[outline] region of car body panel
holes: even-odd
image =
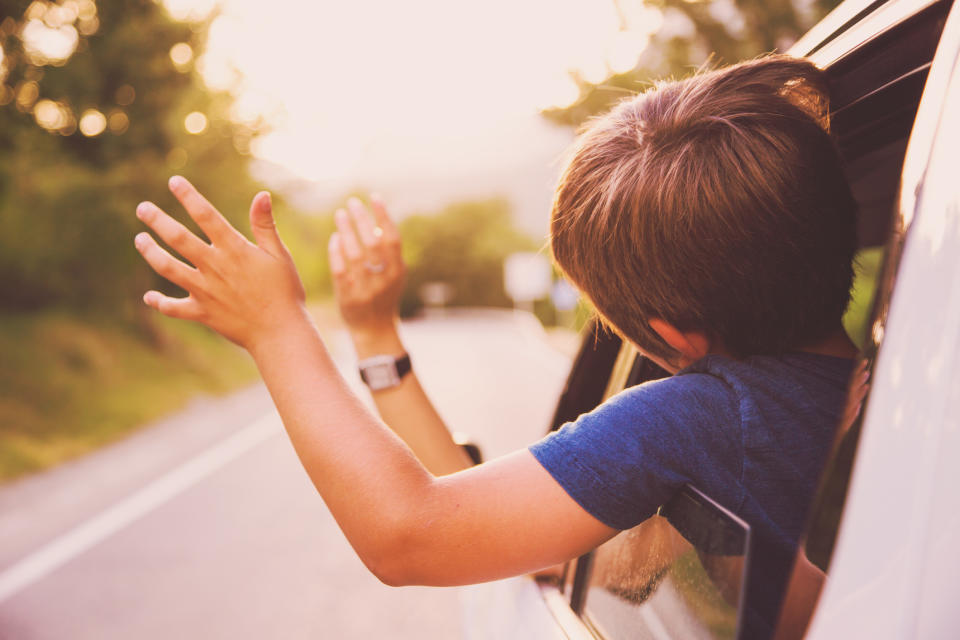
[[[956,159],[960,136],[960,13],[954,6],[944,30],[925,89],[905,163],[899,217],[900,227],[908,231],[887,319],[873,328],[882,340],[876,363],[846,506],[828,578],[810,629],[809,638],[869,637],[873,638],[956,637],[955,595],[957,591],[960,548],[950,543],[960,532],[956,492],[959,476],[955,459],[960,455],[956,401],[960,399],[960,182]]]
[[[822,45],[809,42],[805,38],[797,42],[788,52],[792,55],[807,57],[821,67],[828,67],[842,57],[849,55],[859,47],[865,45],[894,25],[916,14],[937,1],[935,0],[889,0],[884,3],[872,3],[863,11],[873,10],[858,22],[845,28],[834,37]],[[837,8],[837,11],[848,4],[844,3]]]
[[[464,640],[488,640],[492,638],[523,638],[527,640],[586,640],[591,637],[583,624],[578,620],[555,587],[546,586],[544,592],[531,577],[523,576],[460,588],[461,608]],[[563,631],[566,627],[576,630],[579,625],[581,635],[571,635]]]

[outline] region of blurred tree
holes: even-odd
[[[648,21],[659,12],[663,24],[650,37],[634,68],[623,73],[612,73],[601,82],[591,83],[576,71],[571,74],[580,89],[580,96],[574,103],[545,109],[543,115],[554,122],[576,126],[591,116],[604,111],[621,99],[642,90],[657,78],[688,75],[708,62],[728,64],[766,53],[786,50],[805,32],[838,4],[841,0],[646,0],[642,4],[657,11],[642,14],[640,20]],[[618,8],[623,33],[631,33],[629,4],[641,0],[612,0]]]
[[[407,218],[399,225],[404,247],[404,256],[408,266],[408,282],[401,303],[401,315],[410,316],[424,306],[418,295],[422,285],[433,282],[442,282],[452,286],[452,297],[449,304],[456,306],[511,306],[511,302],[504,291],[503,280],[503,262],[508,254],[518,251],[531,251],[539,248],[531,238],[514,227],[507,201],[499,199],[452,204],[435,216],[416,215]]]
[[[150,272],[133,250],[132,237],[143,228],[133,215],[137,202],[148,198],[184,218],[164,185],[172,173],[187,174],[229,217],[243,218],[256,187],[248,177],[246,153],[261,124],[239,125],[229,120],[230,95],[208,92],[193,64],[203,49],[207,23],[190,24],[173,21],[161,4],[152,0],[118,0],[96,3],[91,0],[0,0],[0,305],[0,310],[20,310],[48,306],[129,308],[149,286],[171,289]]]

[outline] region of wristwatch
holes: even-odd
[[[411,363],[409,355],[405,353],[398,357],[387,355],[379,355],[364,359],[359,362],[360,377],[373,392],[398,386],[405,375],[411,371]]]

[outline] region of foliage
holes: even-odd
[[[453,287],[453,295],[449,304],[456,306],[511,306],[511,302],[504,291],[503,280],[503,260],[512,252],[538,250],[536,243],[513,226],[509,206],[503,199],[457,203],[432,216],[416,215],[405,219],[399,226],[404,245],[404,256],[408,266],[408,282],[401,304],[401,315],[410,316],[422,307],[418,292],[424,284],[432,282],[445,282]]]
[[[0,316],[0,425],[0,482],[78,455],[125,435],[142,424],[184,404],[196,392],[221,393],[254,379],[257,371],[251,360],[241,350],[201,326],[158,318],[153,340],[147,340],[137,330],[115,318],[52,310]]]
[[[603,112],[620,99],[643,90],[655,79],[688,75],[705,64],[729,64],[765,53],[784,51],[814,24],[838,4],[838,0],[647,0],[646,5],[660,9],[663,15],[663,26],[653,35],[634,69],[625,73],[612,75],[602,82],[593,84],[575,76],[581,92],[579,99],[571,105],[544,110],[543,115],[554,122],[576,126],[591,116]]]
[[[229,120],[230,96],[208,92],[191,63],[202,50],[205,26],[176,22],[153,0],[116,0],[95,4],[90,0],[34,1],[0,0],[0,44],[4,52],[0,81],[0,312],[53,307],[78,309],[107,308],[130,311],[146,288],[171,289],[139,260],[131,243],[135,233],[143,229],[132,214],[138,202],[148,198],[183,218],[164,185],[172,173],[187,174],[235,223],[245,216],[255,186],[248,177],[245,153],[258,125],[236,125]],[[27,35],[39,29],[77,42],[55,56],[38,50]],[[185,131],[184,120],[191,111],[204,114],[207,126],[196,135]],[[183,64],[174,63],[170,49],[181,43],[190,58]]]

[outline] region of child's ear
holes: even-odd
[[[649,322],[650,327],[668,344],[681,354],[684,366],[700,359],[710,353],[711,341],[705,333],[697,331],[681,331],[668,322],[658,318],[652,318]]]

